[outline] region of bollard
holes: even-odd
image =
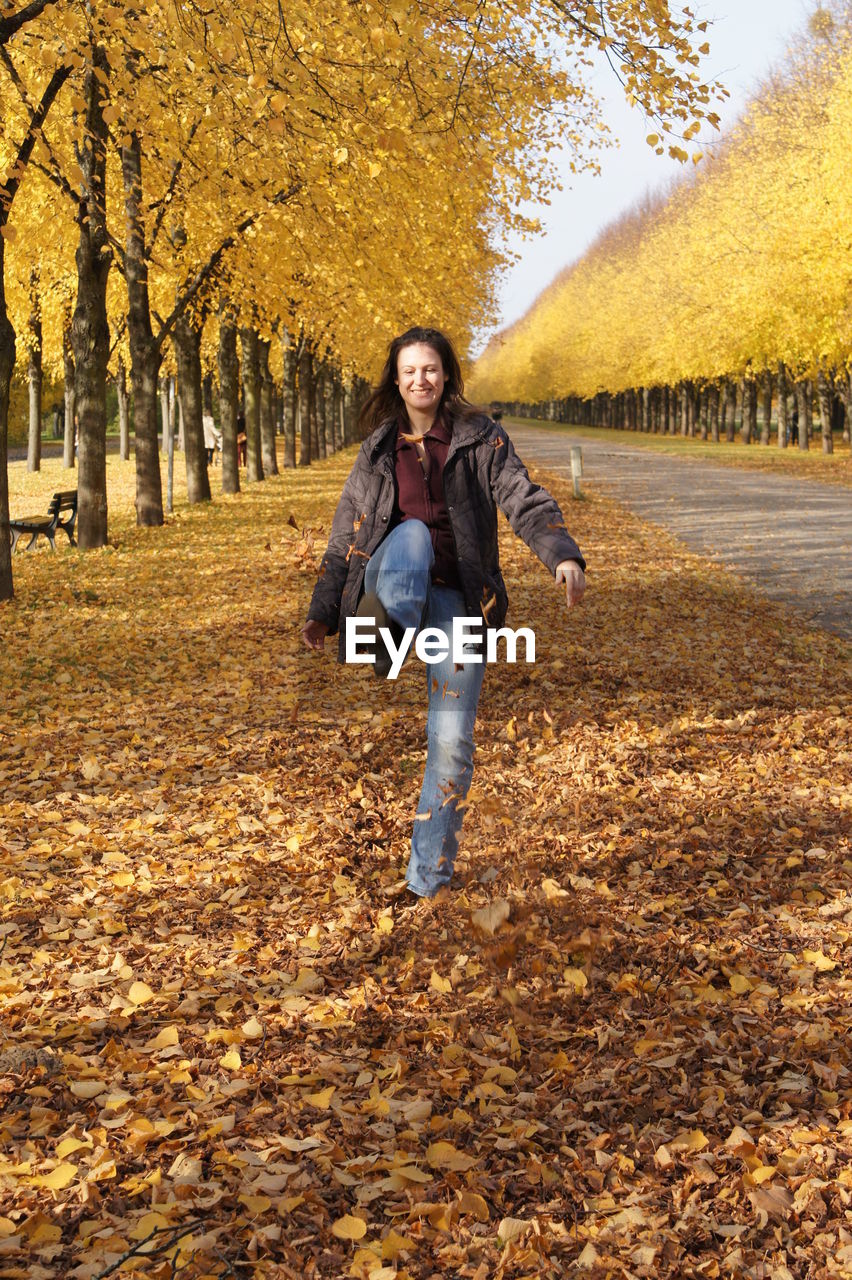
[[[579,446],[571,446],[570,451],[571,471],[573,483],[573,496],[576,500],[582,498],[580,483],[583,474],[582,461],[582,448]]]

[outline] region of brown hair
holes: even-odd
[[[451,341],[441,332],[432,328],[415,326],[392,340],[378,383],[364,405],[359,415],[359,429],[362,437],[366,437],[381,424],[407,412],[397,384],[399,352],[405,347],[416,344],[424,344],[434,349],[439,355],[446,380],[438,410],[445,416],[450,426],[454,420],[471,418],[483,412],[464,398],[464,388],[459,361]]]

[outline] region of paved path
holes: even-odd
[[[582,444],[584,483],[600,486],[641,516],[662,525],[691,548],[749,579],[770,597],[805,611],[813,623],[852,639],[852,490],[815,481],[743,470],[585,437],[569,436],[506,421],[519,454],[526,462],[570,475],[570,445]]]

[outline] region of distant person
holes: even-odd
[[[237,437],[236,435],[238,462],[238,467],[246,466],[247,456],[247,445],[246,422],[244,413],[238,412],[236,421]]]
[[[798,404],[794,402],[789,420],[788,431],[788,445],[796,444],[798,437],[798,429],[799,417]]]
[[[221,434],[216,427],[212,413],[205,411],[202,415],[202,421],[205,449],[208,466],[213,465],[215,453],[221,449]]]

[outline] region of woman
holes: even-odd
[[[322,651],[326,636],[340,630],[339,661],[345,660],[347,623],[355,616],[376,619],[376,629],[386,627],[394,645],[376,641],[375,672],[382,677],[390,672],[393,652],[408,629],[436,628],[449,635],[456,617],[479,617],[489,629],[503,626],[508,602],[498,560],[497,507],[566,589],[569,608],[583,597],[585,563],[551,494],[531,481],[504,430],[465,400],[459,362],[449,340],[435,329],[415,327],[393,341],[377,387],[362,409],[359,423],[366,437],[343,489],[302,636],[308,648]],[[434,897],[452,876],[463,815],[458,806],[469,790],[473,765],[473,731],[485,662],[455,663],[451,653],[442,661],[426,667],[428,705],[426,765],[406,875],[407,888],[418,897]]]

